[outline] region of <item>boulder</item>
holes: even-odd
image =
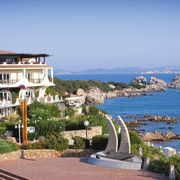
[[[176,89],[180,88],[180,76],[176,76],[169,85],[170,88],[176,88]]]
[[[158,84],[164,86],[166,86],[167,85],[165,81],[161,79],[155,77],[151,77],[148,83],[149,84]]]
[[[178,139],[179,137],[179,135],[173,134],[175,133],[169,131],[164,133],[159,132],[157,131],[153,132],[147,132],[142,135],[143,140],[146,141],[170,141],[174,139]]]
[[[91,88],[88,92],[86,96],[86,104],[103,104],[104,102],[104,95],[102,91],[98,88],[96,87],[92,87],[94,88]]]
[[[134,85],[141,85],[142,86],[147,84],[147,80],[144,76],[141,76],[137,77],[131,81],[131,84]]]
[[[76,93],[77,96],[85,96],[86,94],[84,90],[80,88],[79,88]]]

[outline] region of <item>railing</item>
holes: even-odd
[[[28,79],[29,82],[34,83],[40,83],[44,80],[39,78],[37,79]]]
[[[16,79],[14,80],[0,80],[0,84],[13,84],[18,82],[20,80]]]
[[[6,103],[7,104],[11,104],[12,102],[12,100],[0,99],[0,104]]]

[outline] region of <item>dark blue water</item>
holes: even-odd
[[[125,121],[130,121],[135,119],[129,119],[125,117],[128,115],[137,115],[136,119],[142,117],[147,114],[158,115],[165,115],[175,117],[180,117],[180,90],[174,89],[169,89],[165,92],[148,93],[148,96],[134,97],[123,97],[110,99],[106,99],[104,105],[97,105],[100,109],[104,110],[114,117],[121,115]],[[57,77],[66,80],[92,80],[109,81],[124,82],[129,83],[133,79],[139,75],[136,74],[122,74],[118,75],[61,75]],[[142,126],[138,129],[141,130],[151,132],[157,130],[162,132],[171,131],[177,134],[180,134],[180,120],[175,124],[167,124],[163,122],[156,123],[152,122],[148,122],[146,126]],[[160,74],[156,75],[144,75],[148,78],[154,76],[162,79],[169,82],[174,78],[175,74]],[[169,142],[161,144],[163,146],[170,146],[180,151],[180,139],[175,141]],[[169,128],[173,128],[170,131]]]

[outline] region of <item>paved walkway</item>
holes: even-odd
[[[0,169],[10,172],[18,176],[33,180],[121,180],[140,180],[149,179],[147,180],[153,179],[164,180],[168,178],[161,176],[160,175],[145,171],[126,170],[106,168],[104,167],[100,167],[88,164],[82,162],[80,158],[50,158],[48,159],[40,159],[36,160],[30,159],[23,159],[19,160],[9,161],[0,162]]]

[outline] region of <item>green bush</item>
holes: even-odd
[[[108,136],[104,135],[96,135],[98,136],[94,136],[92,139],[92,149],[99,150],[104,150],[106,148],[108,141]]]
[[[98,115],[100,110],[96,107],[94,106],[90,106],[89,109],[89,115]]]
[[[149,146],[145,144],[142,146],[143,152],[143,157],[148,157],[153,160],[155,159],[159,159],[160,157],[166,159],[167,157],[163,154],[159,148],[154,148],[156,147]]]
[[[135,145],[133,144],[141,146],[145,143],[144,142],[137,132],[130,130],[129,132],[131,145]]]
[[[31,149],[45,149],[46,147],[44,143],[40,142],[36,142],[27,144],[21,146],[21,148],[26,150]]]
[[[6,153],[19,150],[19,146],[16,144],[12,142],[1,139],[0,140],[0,154]]]
[[[35,134],[33,135],[34,134],[28,134],[32,136],[31,140],[32,139],[35,139],[33,138],[37,139],[41,136],[46,136],[53,133],[59,133],[65,130],[65,123],[62,121],[48,120],[50,121],[40,121],[35,124],[33,124],[31,125],[35,127]],[[34,135],[35,137],[33,137]]]
[[[162,159],[157,159],[159,160],[151,160],[148,167],[148,170],[158,173],[166,175],[170,174],[169,173],[169,166],[168,162]]]
[[[33,103],[28,106],[28,118],[33,119],[44,119],[42,120],[52,119],[52,117],[60,117],[60,111],[57,105],[53,104],[47,104],[39,102],[38,103],[37,101]]]
[[[86,147],[86,139],[85,139],[81,137],[77,136],[73,138],[74,142],[74,145],[71,147],[74,149],[85,149]]]
[[[130,85],[136,89],[141,89],[146,87],[146,85],[134,84]]]
[[[52,135],[48,135],[45,139],[45,143],[44,141],[46,147],[49,149],[53,149],[58,151],[62,151],[67,149],[69,147],[68,142],[68,140],[64,138],[61,134],[50,134]]]
[[[72,107],[68,107],[65,111],[65,115],[71,117],[73,117],[75,113],[74,109]]]

